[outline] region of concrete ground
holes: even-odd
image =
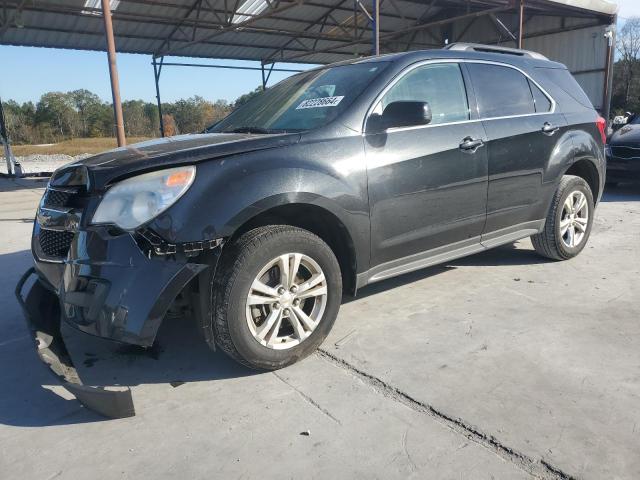
[[[129,419],[107,421],[83,408],[55,383],[37,359],[12,292],[19,275],[30,265],[29,240],[32,218],[44,184],[36,181],[0,181],[0,478],[48,479],[61,478],[355,478],[504,479],[533,478],[640,479],[640,188],[622,187],[607,193],[598,210],[590,244],[578,258],[567,262],[549,262],[534,255],[529,240],[368,287],[355,300],[345,301],[333,331],[318,353],[290,368],[272,373],[254,373],[205,348],[190,319],[166,319],[154,349],[143,353],[64,329],[70,349],[84,381],[131,384],[138,415]]]

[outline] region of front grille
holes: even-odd
[[[41,229],[39,236],[39,242],[42,250],[48,257],[57,257],[62,258],[66,257],[71,245],[74,236],[74,232],[60,231]]]
[[[69,192],[59,190],[47,189],[44,198],[44,202],[43,202],[45,206],[60,207],[66,207],[72,194]]]
[[[636,148],[621,146],[612,146],[611,148],[612,156],[623,159],[629,159],[640,158],[640,148]]]

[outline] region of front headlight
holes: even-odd
[[[124,180],[116,184],[109,189],[101,201],[92,219],[92,224],[114,224],[125,230],[132,230],[154,218],[171,206],[189,189],[195,177],[196,170],[195,166],[186,166],[147,173]]]
[[[605,146],[605,154],[607,158],[612,156],[611,148],[608,144],[606,145]]]

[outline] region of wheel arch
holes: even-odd
[[[594,162],[586,158],[582,158],[577,160],[573,163],[565,170],[564,175],[572,175],[580,177],[587,182],[592,192],[595,203],[598,201],[602,180],[599,172]]]
[[[289,225],[305,229],[315,234],[328,244],[336,256],[341,270],[344,292],[352,295],[356,294],[356,280],[358,263],[356,247],[353,237],[344,221],[340,219],[338,215],[327,208],[318,204],[301,201],[296,201],[271,206],[260,211],[239,223],[227,241],[232,241],[248,231],[254,228],[270,225]]]

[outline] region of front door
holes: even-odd
[[[486,217],[487,175],[487,154],[484,145],[485,135],[481,124],[473,115],[460,64],[452,62],[440,62],[411,67],[392,85],[374,107],[372,114],[380,114],[388,103],[399,101],[415,101],[428,102],[432,111],[432,120],[429,125],[388,129],[384,132],[365,135],[371,222],[371,267],[378,270],[393,266],[420,256],[429,251],[453,244],[460,246],[478,244]]]

